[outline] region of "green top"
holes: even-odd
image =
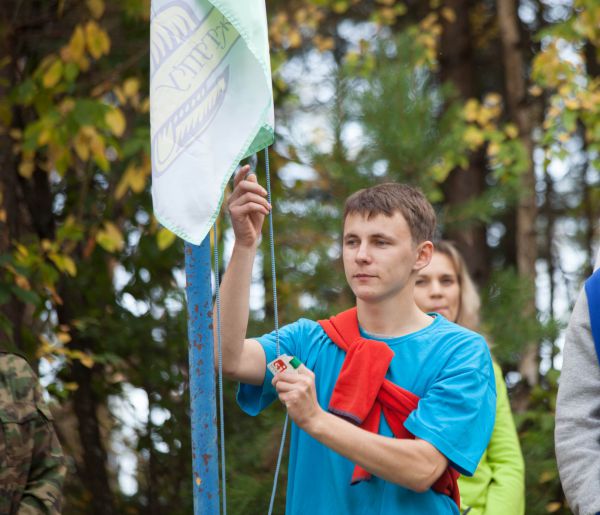
[[[506,387],[500,367],[494,362],[495,379],[497,394],[496,417],[494,429],[488,446],[473,477],[460,476],[458,483],[461,496],[461,511],[465,511],[470,507],[469,515],[524,515],[524,463],[516,430],[511,411]]]
[[[17,355],[0,350],[0,514],[39,515],[59,515],[62,511],[62,487],[66,472],[66,467],[60,444],[52,424],[52,416],[43,399],[41,387],[35,374],[25,359]]]

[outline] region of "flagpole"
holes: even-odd
[[[213,336],[210,236],[207,236],[200,246],[185,243],[185,258],[187,303],[188,311],[189,373],[191,415],[194,515],[219,515],[219,489],[215,383]]]

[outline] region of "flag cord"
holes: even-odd
[[[274,321],[276,341],[276,353],[278,358],[281,354],[280,350],[279,327],[276,272],[274,244],[273,213],[270,173],[268,147],[264,150],[265,160],[265,164],[267,195],[268,201],[271,206],[269,214],[269,242],[271,266],[271,271],[273,291],[273,299]],[[273,486],[269,506],[268,515],[272,515],[273,506],[276,495],[278,479],[286,436],[288,424],[288,414],[286,413],[276,467],[274,475]]]
[[[213,225],[214,247],[214,261],[216,317],[218,360],[218,387],[219,409],[220,439],[221,469],[222,499],[222,514],[227,515],[226,492],[226,472],[225,449],[224,420],[223,385],[223,371],[221,337],[221,311],[219,287],[220,286],[217,223]],[[277,294],[277,284],[275,258],[273,218],[272,208],[268,215],[269,221],[269,245],[271,265],[271,272],[273,291],[274,327],[276,342],[276,353],[279,358],[280,354],[279,324]],[[278,480],[288,427],[288,417],[286,413],[274,476],[272,491],[269,506],[268,515],[272,515],[277,488]],[[268,148],[265,148],[265,161],[267,196],[268,202],[272,205],[270,170]]]
[[[226,470],[225,447],[224,420],[223,385],[223,366],[221,336],[221,317],[220,294],[219,290],[220,284],[219,257],[217,223],[216,220],[213,227],[214,259],[215,293],[216,315],[217,340],[218,356],[218,392],[220,436],[221,474],[222,506],[222,511],[223,515],[227,515],[226,484]]]

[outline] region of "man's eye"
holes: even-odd
[[[377,246],[384,246],[388,244],[388,242],[384,240],[377,240],[376,243]]]

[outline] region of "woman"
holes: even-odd
[[[488,446],[473,477],[460,476],[459,485],[463,514],[476,515],[522,515],[524,511],[524,464],[518,438],[510,409],[506,387],[500,367],[494,362],[497,396],[496,419],[493,433]],[[463,259],[452,244],[443,241],[436,244],[435,251],[430,264],[419,272],[415,289],[415,300],[422,311],[439,313],[449,320],[473,330],[478,331],[480,301],[476,290],[467,270]]]

